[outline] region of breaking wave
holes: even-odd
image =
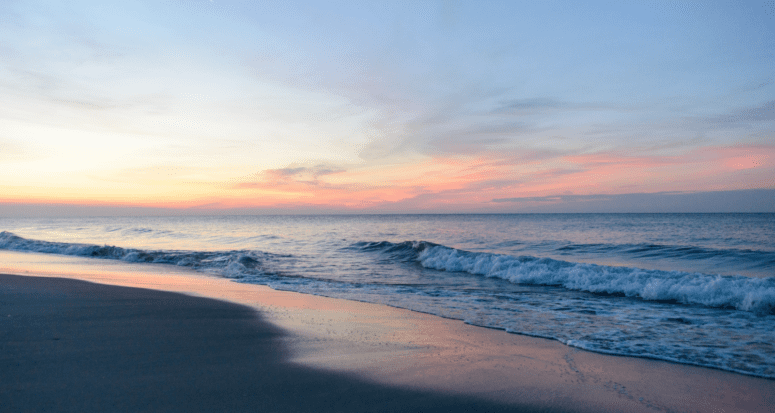
[[[242,278],[246,276],[266,275],[264,268],[264,262],[272,258],[272,254],[259,251],[245,250],[223,251],[186,251],[164,250],[148,250],[128,248],[106,245],[101,246],[92,244],[55,242],[27,239],[3,230],[0,234],[0,249],[30,252],[36,252],[115,260],[136,263],[149,263],[174,265],[207,272],[212,272],[230,278]]]
[[[775,314],[775,277],[759,278],[715,275],[674,271],[665,271],[570,262],[529,256],[516,256],[479,252],[471,252],[423,241],[408,241],[399,243],[383,242],[361,242],[353,244],[352,248],[364,251],[378,251],[392,259],[417,262],[425,268],[446,271],[461,272],[506,280],[513,283],[537,285],[558,286],[573,290],[636,297],[646,300],[666,301],[723,308],[730,308],[763,314]]]

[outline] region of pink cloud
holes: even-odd
[[[473,156],[439,156],[412,163],[342,168],[323,165],[268,169],[235,182],[216,184],[189,192],[179,188],[162,195],[104,198],[103,205],[117,204],[148,207],[224,209],[229,208],[328,209],[360,210],[475,211],[502,208],[503,204],[496,206],[490,201],[497,199],[540,197],[561,200],[558,195],[573,194],[577,195],[730,190],[760,188],[775,188],[775,145],[764,144],[701,148],[675,155],[632,154],[613,151],[574,155],[555,153],[538,156],[517,152],[481,152]],[[46,195],[0,199],[0,202],[95,203],[87,194],[66,198],[63,192],[56,198]]]

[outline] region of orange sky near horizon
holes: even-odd
[[[431,211],[457,205],[484,212],[495,205],[491,200],[516,197],[540,197],[558,194],[584,195],[671,192],[693,192],[767,188],[775,174],[775,145],[715,147],[698,149],[681,155],[661,156],[629,156],[619,153],[602,153],[560,156],[550,160],[519,160],[518,156],[506,157],[495,154],[433,158],[399,165],[385,165],[336,170],[298,166],[280,169],[269,169],[250,175],[225,181],[197,182],[164,170],[149,172],[145,181],[115,183],[107,180],[93,180],[83,185],[73,184],[65,190],[60,186],[0,186],[0,203],[85,204],[114,205],[178,209],[183,208],[225,209],[234,208],[284,208],[293,209],[294,205],[327,207],[353,211],[383,208],[423,200],[415,209]]]

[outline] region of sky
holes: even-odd
[[[775,212],[775,1],[656,1],[538,2],[494,1],[321,2],[188,0],[184,1],[5,1],[0,2],[0,215],[66,214],[253,213],[583,212]]]

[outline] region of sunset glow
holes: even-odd
[[[518,212],[567,201],[568,197],[754,190],[775,191],[775,21],[769,2],[655,3],[489,2],[323,3],[249,2],[209,0],[186,2],[89,2],[5,1],[0,9],[0,85],[0,203],[225,211],[236,208],[251,212]]]

